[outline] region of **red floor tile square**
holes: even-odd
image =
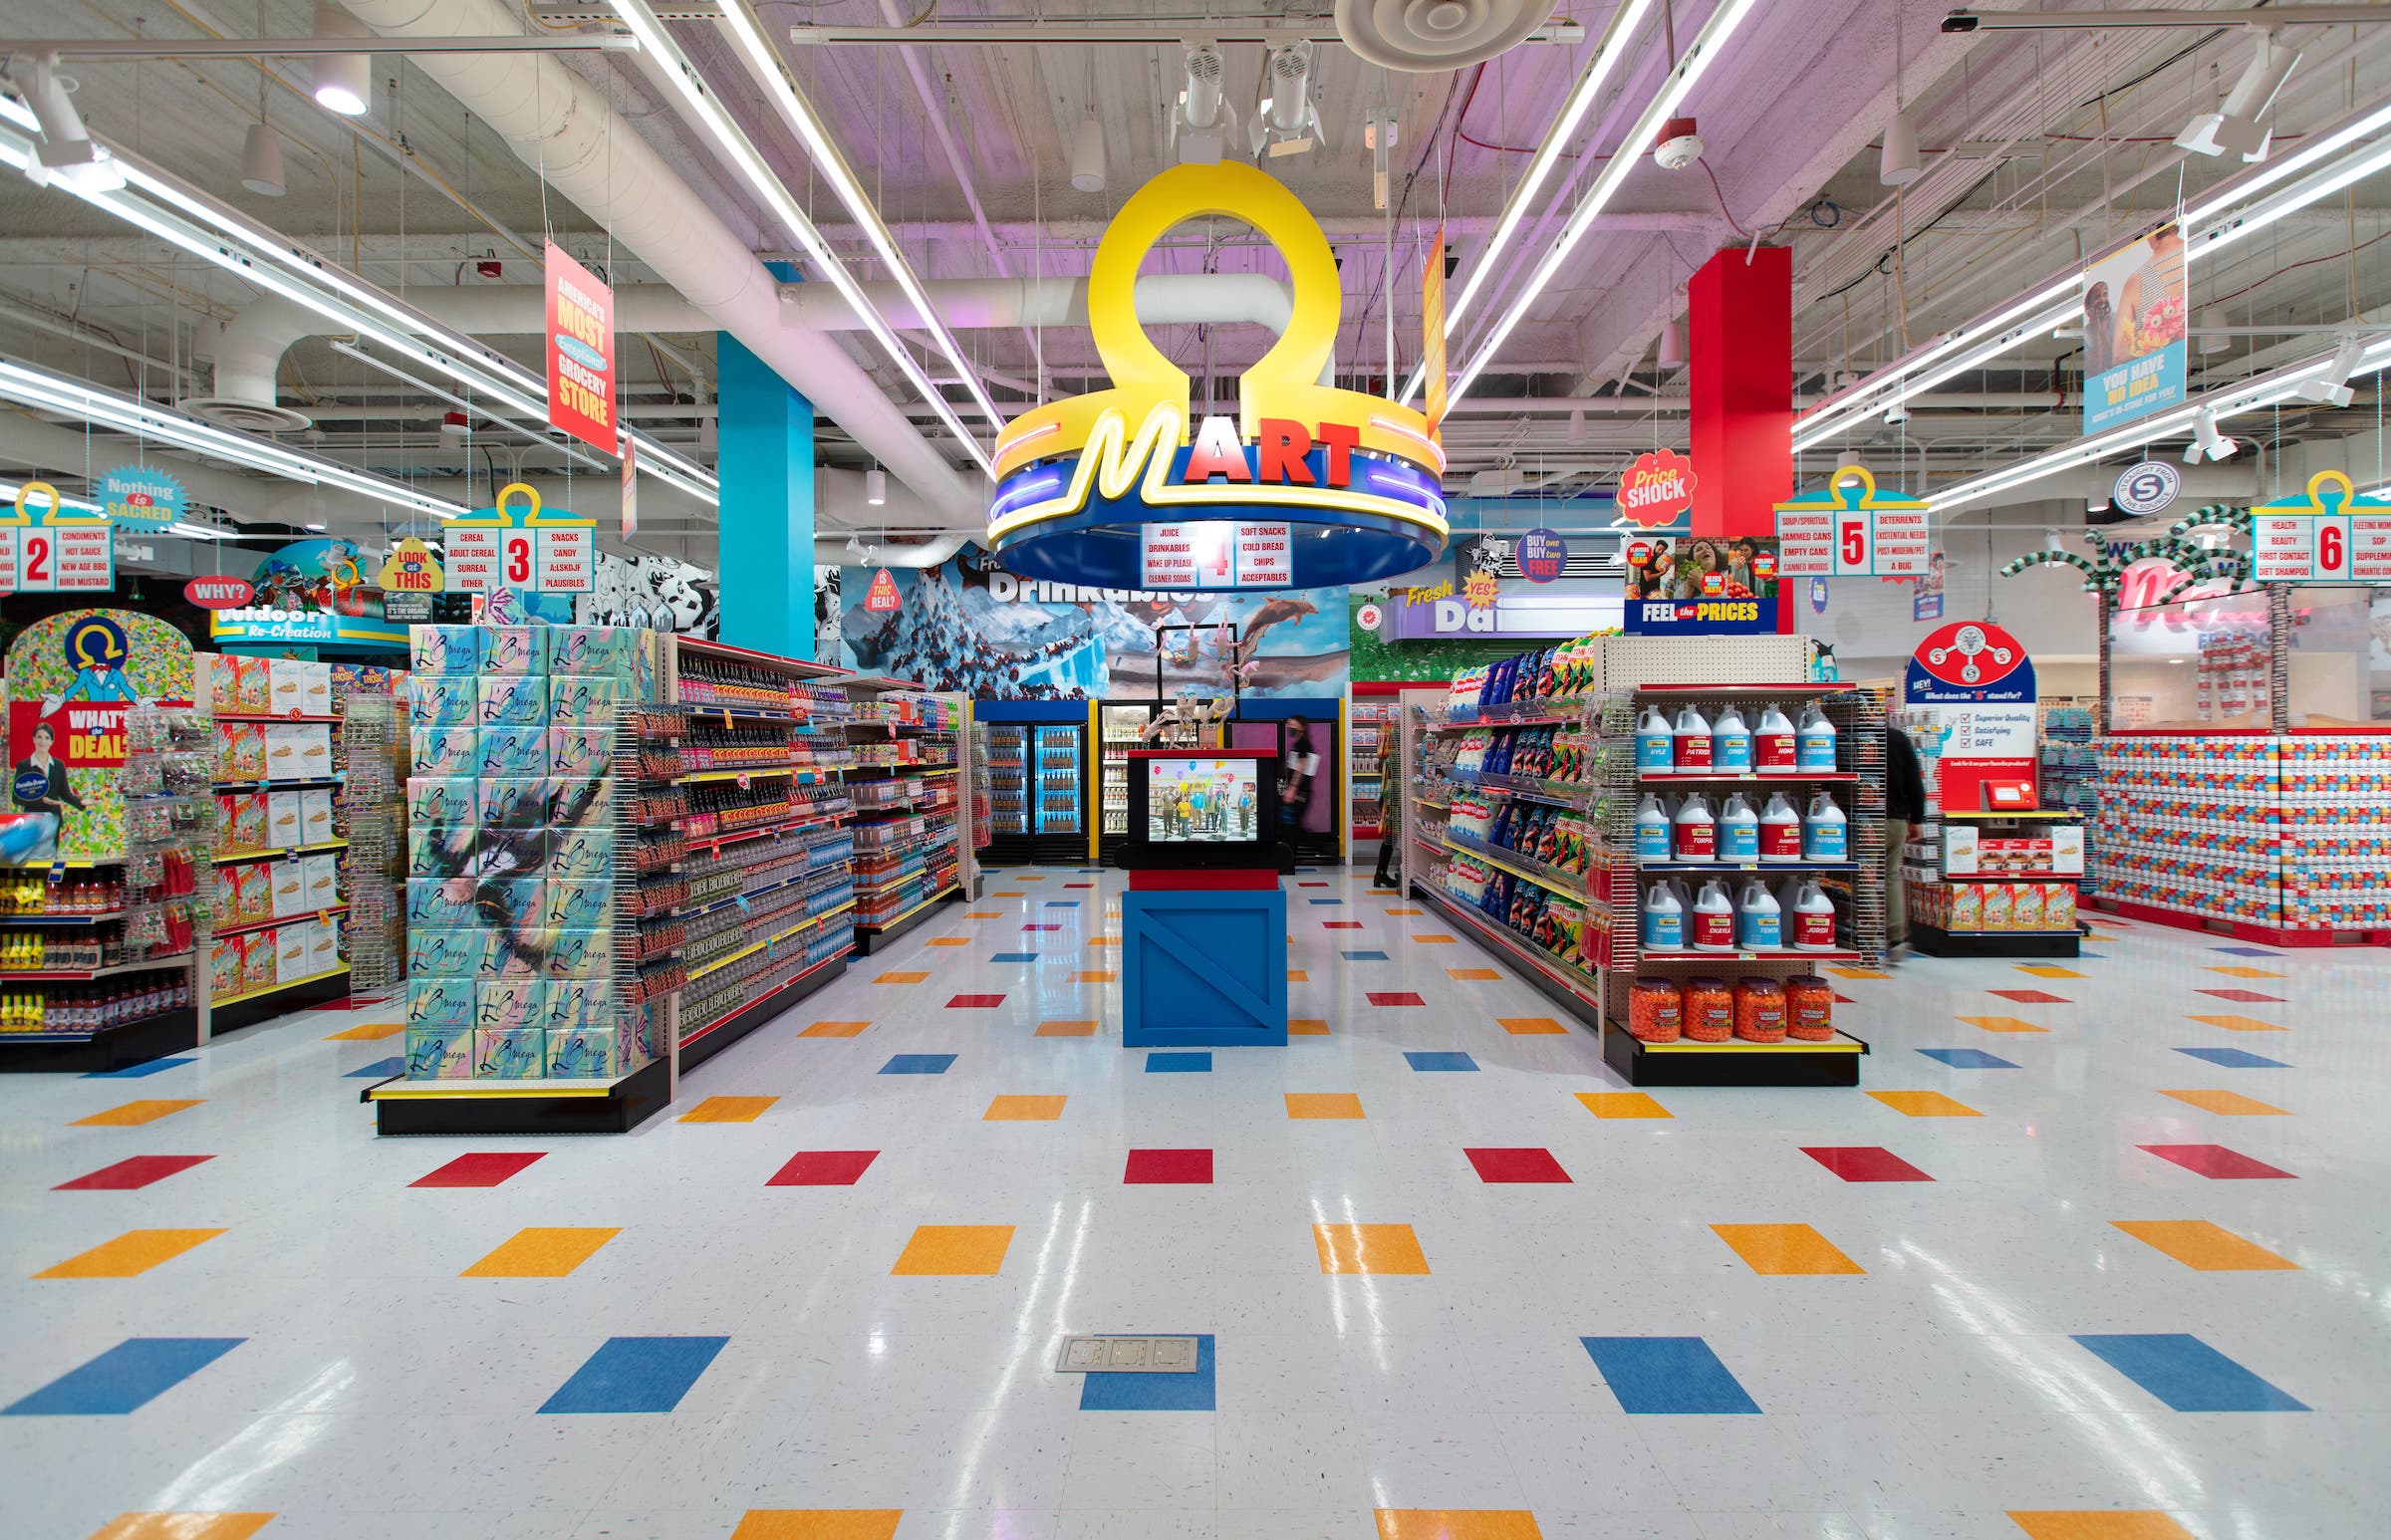
[[[2271,996],[2241,988],[2223,988],[2219,989],[2203,989],[2198,992],[2217,998],[2242,1003],[2287,1003],[2280,997]]]
[[[851,1185],[857,1183],[880,1152],[874,1151],[810,1151],[797,1154],[767,1180],[767,1185]]]
[[[409,1184],[414,1187],[496,1187],[544,1156],[545,1152],[484,1152],[460,1155]]]
[[[1032,922],[1024,924],[1021,928],[1025,931],[1058,931],[1063,928],[1062,924],[1049,922]]]
[[[128,1158],[57,1185],[53,1190],[132,1190],[141,1188],[214,1157],[210,1155],[142,1155]]]
[[[1847,1182],[1912,1181],[1932,1181],[1933,1177],[1886,1150],[1874,1147],[1801,1147],[1803,1153]]]
[[[2138,1148],[2211,1179],[2231,1179],[2295,1178],[2293,1173],[2272,1166],[2219,1145],[2145,1145]]]
[[[1362,922],[1339,920],[1333,921],[1323,921],[1323,927],[1331,930],[1360,929],[1364,928]]]
[[[1421,1006],[1425,1003],[1419,994],[1411,992],[1393,992],[1369,991],[1366,996],[1370,1003],[1376,1006]]]
[[[1210,1184],[1213,1179],[1213,1152],[1209,1150],[1130,1150],[1124,1176],[1124,1184]]]
[[[1326,881],[1303,881],[1298,884],[1299,887],[1313,888],[1324,888],[1330,886]]]
[[[947,1008],[980,1009],[990,1009],[1000,1007],[1007,996],[1001,993],[964,993],[954,995],[947,1003]]]
[[[1547,1150],[1536,1148],[1480,1148],[1463,1150],[1483,1183],[1569,1183],[1571,1178]]]
[[[1987,992],[2020,1003],[2074,1003],[2067,998],[2034,989],[1994,989]]]

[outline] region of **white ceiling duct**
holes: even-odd
[[[1554,6],[1534,0],[1337,0],[1334,11],[1338,32],[1348,47],[1364,61],[1395,71],[1417,73],[1449,71],[1489,60],[1523,42],[1553,14]]]

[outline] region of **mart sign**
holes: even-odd
[[[2258,583],[2310,584],[2391,584],[2391,504],[2357,497],[2351,480],[2340,471],[2324,470],[2312,475],[2303,494],[2251,508],[2253,576]]]

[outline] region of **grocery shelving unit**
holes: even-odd
[[[1383,799],[1387,791],[1387,770],[1395,761],[1398,702],[1385,695],[1363,695],[1358,684],[1350,710],[1348,733],[1350,818],[1349,847],[1357,852],[1363,843],[1382,839]]]
[[[1100,781],[1099,785],[1100,835],[1100,856],[1108,862],[1128,841],[1128,798],[1127,775],[1128,750],[1139,746],[1139,733],[1153,718],[1156,707],[1148,703],[1107,703],[1099,704]]]
[[[1910,940],[1917,949],[1930,955],[2068,958],[2079,955],[2076,885],[2084,866],[2083,822],[2071,809],[2028,812],[1943,811],[1933,821],[1915,826],[1902,860]],[[2029,904],[2030,923],[2015,923],[2019,903]]]
[[[929,693],[912,681],[865,675],[845,681],[856,699],[848,733],[858,759],[848,778],[853,800],[855,946],[865,956],[927,917],[933,904],[968,893],[977,866],[970,830],[970,800],[962,791],[971,782],[964,703],[957,695]]]

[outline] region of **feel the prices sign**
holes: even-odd
[[[610,286],[601,282],[550,241],[545,252],[548,345],[547,352],[548,425],[576,436],[611,455],[617,453],[620,441],[615,406],[615,302]]]
[[[595,562],[594,521],[565,513],[545,513],[536,489],[519,481],[502,488],[495,505],[445,526],[446,585],[449,590],[479,592],[510,589],[555,593],[582,593],[594,590]]]
[[[2358,496],[2350,479],[2340,471],[2326,470],[2312,475],[2302,493],[2251,508],[2252,576],[2258,584],[2391,584],[2391,504]]]
[[[1871,472],[1853,464],[1839,468],[1823,487],[1775,505],[1779,572],[1786,577],[1872,577],[1911,579],[1927,576],[1931,568],[1932,536],[1928,503],[1897,492],[1879,492]]]
[[[0,516],[0,593],[105,592],[114,589],[114,528],[105,513],[85,513],[67,509],[54,486],[42,481],[26,481],[17,492],[12,516]]]

